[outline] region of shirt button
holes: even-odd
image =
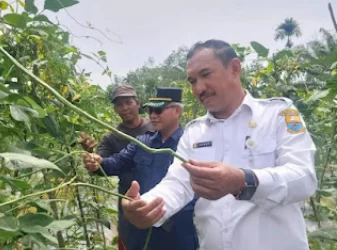
[[[228,228],[226,228],[222,231],[224,231],[224,233],[228,233],[229,229],[228,231]]]

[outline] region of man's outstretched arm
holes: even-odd
[[[190,180],[189,173],[181,166],[182,162],[175,157],[173,164],[169,168],[167,175],[162,180],[162,181],[149,191],[141,196],[139,194],[139,184],[134,181],[126,195],[133,199],[132,201],[124,199],[122,201],[122,207],[126,218],[134,225],[139,228],[147,228],[153,226],[159,227],[169,218],[180,210],[193,199],[194,193],[190,185]],[[181,138],[178,145],[177,153],[186,158],[188,158],[187,148],[188,142],[187,134],[184,134]]]
[[[127,170],[134,164],[133,159],[137,149],[137,145],[130,143],[127,147],[122,150],[118,153],[111,155],[112,156],[102,158],[99,154],[83,154],[83,160],[86,167],[90,172],[100,174],[99,164],[108,176],[119,175],[123,171]]]

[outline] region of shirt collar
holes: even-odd
[[[246,88],[245,90],[245,96],[241,104],[227,120],[232,118],[239,114],[243,109],[248,109],[252,114],[254,111],[255,103],[255,99]],[[213,116],[208,110],[205,116],[205,120],[206,118],[208,122],[214,122],[219,121],[222,119],[218,119]]]

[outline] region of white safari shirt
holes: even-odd
[[[196,202],[194,222],[197,229],[201,250],[309,250],[305,223],[301,210],[301,206],[306,199],[313,195],[317,187],[317,180],[314,167],[315,146],[300,115],[289,99],[284,98],[264,99],[255,99],[247,91],[244,101],[232,116],[225,120],[219,120],[208,114],[191,122],[186,126],[185,131],[179,142],[177,152],[185,158],[206,161],[218,161],[240,168],[248,168],[253,169],[259,181],[259,186],[251,201],[236,200],[231,194],[214,201],[200,198]],[[194,193],[191,187],[189,173],[181,166],[181,162],[176,157],[165,178],[152,190],[142,195],[143,200],[150,201],[157,197],[164,198],[166,214],[155,226],[159,226],[194,198]]]

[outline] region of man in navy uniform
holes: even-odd
[[[99,163],[108,176],[119,175],[134,168],[135,178],[141,186],[140,193],[142,194],[148,191],[158,184],[166,174],[173,161],[173,156],[169,154],[151,154],[132,142],[127,147],[120,152],[104,158],[97,154],[87,155],[83,156],[84,163],[89,171],[94,173],[100,171],[98,165]],[[143,135],[136,137],[139,141],[152,148],[170,148],[175,151],[180,138],[183,133],[183,129],[180,125],[180,120],[183,110],[183,105],[181,104],[182,90],[178,88],[158,88],[156,97],[150,98],[148,103],[144,104],[148,111],[152,125],[153,132],[147,132]],[[195,250],[198,246],[198,242],[195,228],[193,223],[194,199],[178,213],[167,221],[160,228],[153,227],[148,250]],[[120,236],[127,250],[141,250],[145,243],[149,229],[138,229],[124,218],[120,223]]]

